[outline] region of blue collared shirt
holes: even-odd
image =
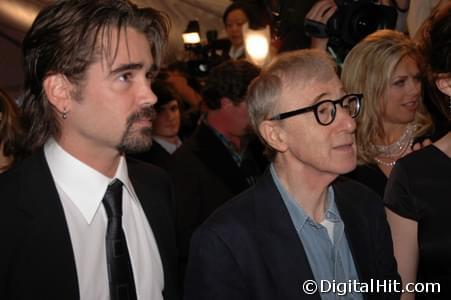
[[[354,280],[358,281],[358,276],[352,255],[344,231],[344,224],[337,209],[334,197],[334,191],[331,185],[328,189],[325,217],[323,222],[319,224],[312,219],[286,190],[283,186],[276,172],[273,163],[270,167],[271,174],[277,188],[290,215],[293,224],[303,245],[304,249],[315,279],[319,287],[322,280],[329,282],[344,283]],[[340,299],[363,299],[361,294],[356,293],[339,296],[338,293],[328,292],[330,293],[319,293],[322,300]]]

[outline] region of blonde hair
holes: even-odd
[[[341,76],[345,89],[350,93],[361,93],[364,95],[362,108],[359,115],[356,119],[357,125],[356,135],[358,164],[375,163],[374,159],[379,153],[371,146],[377,137],[384,137],[383,119],[381,109],[386,106],[388,100],[386,95],[389,86],[389,82],[398,63],[406,56],[410,57],[416,61],[419,67],[421,67],[421,56],[414,42],[402,33],[391,30],[380,30],[369,35],[352,49],[347,56],[344,63]],[[417,125],[414,135],[416,137],[423,135],[430,129],[432,122],[421,100],[414,121]]]
[[[276,154],[275,150],[271,148],[260,134],[259,127],[261,123],[278,113],[278,104],[281,100],[281,96],[284,88],[288,88],[294,86],[301,86],[313,81],[328,82],[336,73],[336,66],[332,59],[323,51],[307,49],[283,53],[275,58],[273,62],[263,70],[259,76],[253,81],[249,87],[247,97],[250,120],[251,125],[255,132],[266,147],[265,152],[269,159],[273,160]]]

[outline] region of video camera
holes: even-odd
[[[338,8],[336,12],[327,23],[327,30],[330,36],[334,37],[335,36],[339,37],[343,42],[349,46],[353,46],[369,34],[379,29],[388,28],[395,28],[397,17],[397,12],[395,8],[391,6],[379,5],[367,0],[336,0]]]
[[[201,43],[189,46],[185,45],[185,49],[191,51],[194,57],[186,61],[187,71],[190,76],[197,78],[202,79],[207,76],[210,70],[217,65],[218,65],[226,60],[225,56],[226,50],[228,47],[228,39],[217,39],[217,30],[209,30],[206,32],[207,38],[207,44],[201,44]]]
[[[376,4],[370,0],[335,0],[337,6],[337,10],[334,15],[330,18],[326,25],[310,20],[304,20],[304,29],[307,35],[314,37],[329,37],[329,45],[333,48],[343,57],[352,47],[362,39],[373,32],[380,29],[387,28],[391,29],[395,28],[397,17],[397,12],[395,7]]]

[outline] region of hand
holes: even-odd
[[[177,71],[168,71],[168,77],[166,81],[171,85],[182,98],[182,100],[188,103],[192,108],[197,109],[199,108],[201,101],[201,97],[194,89],[189,86],[186,76],[185,76]]]
[[[328,21],[332,15],[336,12],[337,8],[334,0],[320,0],[315,3],[305,17],[307,19],[315,21],[326,25]],[[328,38],[319,38],[311,37],[311,48],[314,48],[326,50]]]
[[[424,140],[416,143],[412,146],[412,150],[415,151],[419,150],[433,143],[432,142],[430,139],[426,139]]]
[[[407,151],[404,152],[401,157],[403,157],[415,151],[417,151],[433,143],[432,142],[430,139],[424,139],[424,140],[416,142],[416,143],[411,146],[413,147],[408,148]]]

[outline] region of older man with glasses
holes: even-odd
[[[360,184],[340,176],[356,167],[355,118],[358,114],[363,96],[359,94],[346,94],[336,72],[335,64],[325,53],[315,50],[300,50],[279,56],[250,86],[248,101],[251,123],[264,144],[271,162],[269,169],[253,187],[230,201],[209,218],[193,236],[185,286],[185,299],[269,299],[399,299],[400,284],[390,234],[381,201],[375,193]]]

